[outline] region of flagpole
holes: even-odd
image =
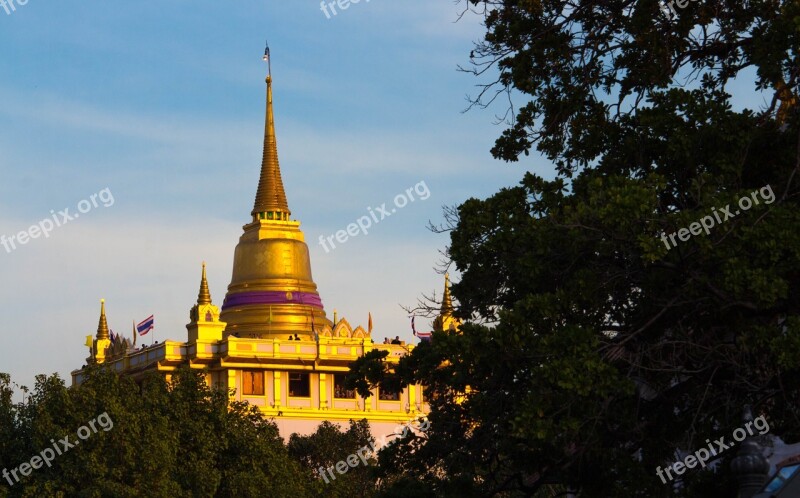
[[[265,61],[268,63],[268,76],[271,77],[271,61],[270,52],[268,44],[268,40],[266,44],[265,53],[263,59]]]

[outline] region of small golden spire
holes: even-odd
[[[267,87],[267,100],[265,130],[261,172],[254,208],[252,214],[255,220],[259,219],[287,220],[290,213],[281,175],[277,149],[277,143],[273,111],[271,64],[268,45],[263,59],[271,65],[266,79]]]
[[[449,273],[445,273],[445,284],[442,304],[441,309],[442,315],[450,316],[454,310],[450,289]]]
[[[108,325],[105,310],[105,300],[101,298],[101,313],[98,326],[97,333],[97,339],[108,339],[110,338]]]
[[[202,267],[202,274],[200,287],[197,304],[200,305],[204,305],[211,304],[212,302],[206,275],[206,264],[207,263],[203,262]]]
[[[458,331],[461,323],[454,315],[454,308],[450,288],[449,274],[445,274],[445,285],[440,314],[433,322],[434,329],[438,331]]]

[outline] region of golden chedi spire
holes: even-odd
[[[110,338],[108,325],[105,310],[105,300],[101,298],[101,313],[98,326],[96,338],[99,339],[108,339]]]
[[[200,287],[197,304],[200,305],[211,304],[212,301],[206,275],[206,264],[204,261],[202,264],[202,273]]]
[[[88,361],[97,364],[101,364],[105,362],[106,358],[110,354],[111,343],[109,329],[106,316],[105,307],[105,300],[101,298],[101,312],[97,330],[97,334],[92,346],[92,353]]]
[[[454,309],[450,287],[449,274],[445,273],[445,283],[442,302],[439,316],[434,321],[433,325],[435,330],[440,331],[457,331],[461,324],[461,322],[454,315]]]
[[[188,342],[207,341],[217,341],[222,340],[224,328],[227,324],[219,320],[220,314],[220,309],[213,305],[206,274],[206,262],[202,263],[202,273],[200,287],[197,302],[190,310],[190,323],[186,325],[188,333]]]
[[[272,105],[271,67],[267,77],[267,101],[264,152],[259,183],[251,223],[243,227],[244,231],[235,250],[232,277],[222,308],[220,320],[226,323],[225,334],[243,338],[286,338],[295,334],[306,340],[313,340],[314,332],[333,325],[326,317],[323,305],[312,277],[309,251],[298,221],[291,220],[279,166]],[[267,46],[263,60],[270,62],[270,54]]]
[[[264,60],[269,64],[268,74],[266,79],[267,87],[267,95],[265,129],[262,160],[261,173],[253,211],[254,220],[262,219],[287,221],[290,213],[282,179],[278,157],[273,107],[271,66],[269,46],[265,50]]]
[[[445,272],[445,284],[441,309],[441,314],[452,314],[454,310],[452,300],[450,289],[450,285],[449,274]]]

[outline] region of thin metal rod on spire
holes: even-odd
[[[271,61],[269,45],[267,40],[266,45],[265,52],[263,58],[263,60],[267,62],[268,64],[268,76],[271,77]]]

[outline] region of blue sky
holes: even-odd
[[[263,133],[265,64],[260,59],[267,38],[272,52],[278,147],[292,216],[301,221],[311,253],[313,272],[329,316],[335,308],[354,325],[366,325],[368,311],[373,313],[376,340],[395,335],[411,340],[408,319],[399,304],[414,304],[423,293],[441,292],[442,278],[434,269],[449,238],[427,231],[427,221],[442,222],[442,206],[456,204],[471,196],[483,197],[518,182],[526,168],[548,176],[552,166],[534,156],[512,166],[492,159],[488,151],[501,130],[494,121],[501,108],[463,112],[478,80],[455,69],[466,62],[473,41],[483,36],[479,18],[472,16],[455,23],[461,7],[448,0],[371,1],[354,4],[328,19],[316,1],[168,2],[102,2],[98,0],[30,1],[8,16],[0,7],[0,235],[13,235],[67,207],[74,213],[79,202],[106,188],[113,194],[114,205],[97,208],[10,253],[0,247],[0,298],[6,308],[0,371],[29,386],[35,374],[57,372],[66,378],[88,356],[83,340],[96,329],[100,298],[106,298],[111,328],[129,334],[132,321],[156,314],[156,339],[185,340],[189,309],[196,299],[201,261],[207,261],[214,302],[220,305],[230,279],[234,248],[251,209],[258,178]],[[327,254],[317,242],[319,235],[330,235],[423,180],[431,197],[413,202],[372,228],[368,236],[357,236]]]

